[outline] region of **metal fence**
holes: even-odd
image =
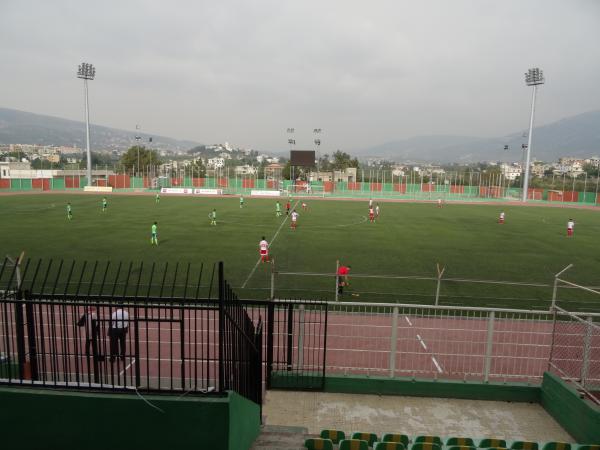
[[[4,288],[0,296],[0,377],[3,383],[96,389],[202,393],[235,390],[260,404],[264,387],[270,387],[274,374],[291,388],[322,389],[326,374],[351,374],[390,377],[413,377],[493,381],[519,381],[540,383],[545,370],[552,369],[597,400],[593,393],[600,388],[600,330],[598,313],[575,314],[556,306],[551,311],[363,302],[319,302],[303,300],[239,300],[224,278],[222,264],[218,272],[218,297],[196,299],[194,285],[180,289],[184,296],[171,296],[178,290],[166,289],[162,280],[178,277],[161,269],[158,286],[150,281],[141,295],[136,283],[130,286],[133,272],[138,280],[148,278],[140,266],[123,265],[117,276],[100,288],[82,289],[83,281],[94,277],[99,265],[59,264],[60,270],[49,269],[53,264],[26,262],[22,269],[5,261],[0,267],[0,280]],[[186,269],[186,279],[202,280],[202,275]],[[123,291],[114,287],[117,280],[124,280]],[[78,280],[74,286],[63,278]]]
[[[323,299],[335,301],[352,301],[385,303],[422,304],[453,306],[480,306],[496,308],[548,310],[557,305],[572,311],[600,311],[597,300],[598,293],[591,287],[581,287],[558,277],[571,267],[572,263],[555,275],[553,280],[541,281],[519,281],[484,279],[476,279],[454,276],[439,264],[431,263],[432,274],[415,275],[403,274],[351,273],[352,285],[344,288],[341,294],[338,288],[339,280],[336,275],[339,265],[332,267],[331,273],[293,271],[288,269],[281,269],[273,262],[270,280],[262,282],[262,288],[253,283],[244,287],[248,290],[260,291],[272,299],[316,295]]]
[[[199,298],[202,265],[194,277],[196,284],[188,285],[192,272],[188,264],[183,287],[166,286],[165,279],[177,280],[177,265],[145,271],[143,265],[119,265],[116,271],[110,272],[111,265],[41,262],[26,261],[22,266],[5,260],[0,267],[0,280],[2,288],[0,295],[0,377],[2,383],[74,388],[146,392],[222,393],[231,388],[254,401],[260,402],[262,379],[261,365],[262,327],[254,324],[224,279],[222,262],[219,266],[219,298]],[[94,282],[99,272],[101,283]],[[148,284],[141,289],[144,278]]]

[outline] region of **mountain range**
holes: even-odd
[[[85,123],[66,119],[20,111],[12,109],[0,108],[0,144],[29,144],[76,147],[85,149]],[[124,150],[136,144],[135,135],[141,138],[140,143],[147,144],[152,136],[152,147],[159,150],[172,151],[185,151],[200,144],[196,142],[176,139],[133,131],[129,131],[90,124],[90,137],[92,149],[115,150]]]
[[[361,158],[376,157],[398,161],[431,162],[456,162],[460,163],[486,161],[519,161],[522,157],[522,145],[527,143],[527,130],[517,132],[494,138],[480,138],[469,136],[421,136],[390,142],[370,148],[358,149],[355,153]],[[600,111],[592,111],[569,117],[549,124],[534,128],[531,157],[544,161],[556,161],[560,156],[587,157],[600,155]],[[508,150],[503,149],[508,144]]]
[[[522,130],[507,135],[493,138],[442,135],[418,136],[391,142],[368,148],[360,148],[348,152],[360,159],[379,158],[402,162],[430,162],[445,163],[452,162],[463,163],[485,161],[519,161],[522,157],[522,144],[527,143],[527,133]],[[600,155],[600,110],[583,113],[535,128],[532,149],[532,158],[548,162],[557,160],[560,156],[587,157]],[[85,147],[85,124],[81,122],[4,108],[0,108],[0,144],[30,144],[76,146],[80,148]],[[92,147],[98,149],[123,150],[135,144],[136,131],[129,131],[95,125],[91,125]],[[160,150],[173,151],[184,151],[200,145],[196,142],[142,133],[136,133],[142,138],[142,142],[147,143],[149,138],[153,138],[152,147]]]

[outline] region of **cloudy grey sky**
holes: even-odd
[[[287,146],[286,128],[295,127],[298,148],[311,146],[314,127],[323,128],[323,148],[350,150],[417,135],[440,134],[495,136],[527,128],[531,90],[524,86],[523,72],[536,65],[544,70],[548,81],[539,94],[537,124],[600,108],[600,1],[594,0],[372,0],[306,0],[134,1],[0,0],[0,106],[79,120],[83,118],[82,82],[76,78],[77,65],[84,60],[94,63],[98,73],[90,88],[91,116],[92,123],[132,130],[138,122],[145,132],[208,143],[225,142],[266,150],[284,150]]]

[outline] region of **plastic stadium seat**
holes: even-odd
[[[333,450],[333,442],[329,439],[314,438],[310,438],[305,441],[304,446],[309,450]]]
[[[511,446],[510,449],[515,450],[538,450],[539,447],[537,442],[527,441],[514,441]]]
[[[469,438],[455,437],[451,437],[447,439],[446,444],[448,446],[460,446],[475,447],[475,445],[473,439]]]
[[[405,446],[400,442],[395,442],[390,441],[386,442],[376,442],[374,448],[374,450],[405,450]]]
[[[494,447],[505,448],[506,446],[506,441],[502,439],[495,439],[489,438],[487,439],[482,439],[477,447],[480,448],[490,448]]]
[[[440,437],[436,436],[428,435],[423,435],[421,436],[417,436],[414,441],[414,443],[432,443],[437,445],[441,447],[443,443]]]
[[[363,432],[354,432],[352,435],[352,439],[355,439],[367,441],[369,447],[373,447],[374,443],[378,441],[378,439],[377,435],[373,433]]]
[[[435,443],[419,442],[420,443],[415,443],[411,446],[411,450],[441,450],[441,446]]]
[[[454,446],[448,446],[447,445],[446,450],[477,450],[476,447],[463,445],[456,445]]]
[[[382,439],[383,442],[391,442],[402,443],[405,448],[408,448],[409,442],[410,440],[408,436],[409,435],[388,433],[389,434],[384,434],[383,438]]]
[[[320,436],[321,438],[326,439],[330,439],[333,443],[337,445],[341,440],[345,439],[345,433],[342,431],[330,429],[326,429],[321,431]]]
[[[567,443],[559,442],[549,442],[545,444],[544,445],[542,449],[543,450],[571,450],[571,444]]]
[[[367,441],[355,439],[347,439],[340,441],[339,450],[368,450],[369,446]]]

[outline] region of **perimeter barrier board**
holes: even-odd
[[[11,189],[11,180],[9,179],[0,179],[0,189]]]

